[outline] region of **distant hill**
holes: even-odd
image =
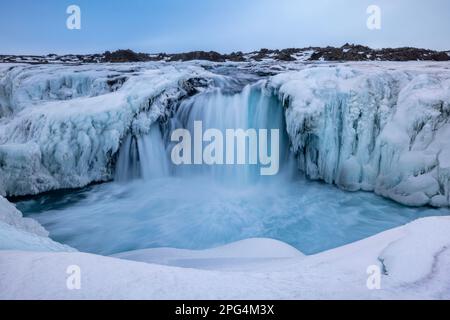
[[[61,55],[51,54],[43,56],[27,55],[0,55],[0,62],[6,63],[13,62],[37,64],[54,63],[114,63],[160,61],[184,61],[201,60],[217,62],[224,62],[228,61],[241,62],[261,61],[267,59],[279,61],[392,61],[450,61],[450,51],[436,51],[411,47],[393,48],[373,49],[366,46],[350,44],[346,44],[341,47],[325,47],[291,48],[279,50],[263,49],[256,51],[247,53],[239,52],[234,52],[230,54],[223,54],[212,51],[208,52],[202,51],[197,51],[173,54],[162,53],[152,54],[135,52],[129,49],[125,50],[118,50],[113,52],[107,51],[102,54],[72,55]]]

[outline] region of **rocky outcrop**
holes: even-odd
[[[407,47],[401,48],[386,48],[378,50],[375,50],[365,46],[345,44],[345,45],[339,48],[331,47],[321,48],[317,48],[310,58],[311,61],[321,60],[330,61],[411,61],[448,61],[450,58],[448,54],[444,52],[440,52],[424,49]]]
[[[340,48],[332,47],[327,47],[323,48],[317,47],[277,49],[274,50],[265,48],[258,51],[248,53],[244,53],[239,51],[228,54],[223,54],[213,51],[194,51],[190,52],[173,54],[161,53],[155,54],[137,53],[129,49],[125,50],[118,50],[113,52],[107,51],[102,54],[78,55],[65,55],[59,56],[55,54],[51,54],[44,56],[28,56],[0,55],[0,63],[22,63],[37,64],[60,63],[76,64],[81,63],[98,63],[102,62],[117,63],[136,62],[159,61],[185,61],[200,60],[216,62],[252,62],[267,59],[284,62],[303,61],[378,61],[446,61],[450,60],[450,53],[423,49],[404,47],[406,48],[388,48],[376,50],[362,45],[356,45],[346,44]]]
[[[115,63],[126,62],[137,62],[150,61],[151,59],[149,55],[144,53],[136,53],[133,51],[129,49],[125,50],[118,50],[113,52],[107,51],[104,54],[103,58],[103,62],[111,62]]]
[[[174,54],[170,56],[170,61],[180,61],[203,60],[217,62],[224,62],[225,60],[225,56],[217,52],[213,51],[208,52],[202,51],[195,51],[191,52],[177,54]]]

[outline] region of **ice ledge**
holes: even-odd
[[[82,253],[44,253],[13,251],[0,251],[0,267],[1,281],[0,299],[193,299],[383,299],[449,299],[450,295],[448,288],[450,284],[450,240],[450,217],[432,217],[418,220],[409,224],[339,248],[311,256],[297,256],[293,251],[272,240],[254,239],[202,252],[171,251],[167,249],[136,252],[126,255],[145,261],[184,259],[188,256],[196,258],[213,257],[222,257],[225,265],[234,255],[239,256],[252,252],[252,247],[259,250],[250,256],[260,257],[261,250],[267,246],[287,250],[277,258],[253,263],[251,267],[238,271],[226,271],[218,264],[209,270],[175,267],[131,261]],[[66,286],[67,266],[76,264],[81,268],[82,275],[81,290],[68,290]],[[372,265],[378,266],[383,271],[380,290],[369,290],[366,285],[368,277],[367,268]],[[286,255],[291,257],[278,258]]]
[[[299,71],[280,74],[269,80],[268,87],[278,95],[286,108],[286,122],[293,149],[297,156],[299,168],[308,178],[324,181],[349,191],[371,191],[405,205],[445,207],[450,206],[450,166],[448,162],[450,149],[450,70],[445,65],[405,64],[348,64],[316,66]]]
[[[90,183],[108,181],[113,178],[115,158],[122,142],[139,121],[139,116],[145,115],[148,123],[147,130],[150,124],[167,115],[172,104],[196,92],[197,88],[206,85],[200,79],[220,78],[200,67],[184,65],[154,65],[136,66],[126,65],[111,66],[103,64],[95,67],[89,66],[0,66],[0,195],[14,196],[31,195],[53,190],[84,187]]]
[[[24,218],[21,212],[13,205],[0,195],[0,250],[15,250],[38,251],[76,251],[68,246],[55,242],[48,237],[48,233],[36,220],[29,218]]]
[[[15,229],[23,231],[43,237],[47,237],[48,233],[38,222],[32,219],[28,218],[23,218],[22,213],[12,204],[7,200],[0,195],[0,223],[3,223],[15,228]]]

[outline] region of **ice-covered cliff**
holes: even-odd
[[[96,181],[105,181],[112,178],[114,161],[121,142],[132,128],[142,131],[149,128],[151,123],[164,116],[170,107],[184,96],[192,94],[201,77],[211,75],[203,69],[190,65],[143,64],[66,66],[62,65],[39,66],[5,64],[0,66],[0,193],[9,196],[34,194],[55,189],[81,187]]]
[[[427,205],[438,206],[448,206],[450,185],[450,72],[448,64],[399,63],[378,63],[374,64],[345,64],[316,66],[295,72],[280,74],[270,80],[269,85],[279,96],[286,108],[287,129],[301,170],[311,179],[320,179],[351,191],[361,190],[372,191],[406,205],[419,206]]]
[[[279,68],[266,62],[224,64],[187,62],[183,63],[149,63],[78,65],[40,65],[0,64],[0,193],[8,196],[34,194],[55,189],[81,187],[96,181],[107,181],[113,177],[119,148],[130,132],[145,133],[156,120],[171,117],[173,107],[186,97],[196,93],[200,87],[232,78],[234,73],[242,71],[267,76],[274,73],[280,73],[268,79],[267,88],[279,96],[285,107],[287,130],[301,170],[310,178],[323,180],[347,190],[368,190],[407,205],[450,206],[450,63],[418,62],[316,63],[312,64],[288,63]],[[217,75],[213,71],[219,69],[228,76]]]

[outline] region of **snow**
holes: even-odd
[[[217,248],[205,250],[187,250],[168,248],[159,248],[138,250],[112,255],[117,258],[136,261],[188,268],[189,267],[206,270],[219,270],[223,269],[227,270],[240,271],[245,270],[249,271],[253,269],[255,265],[260,267],[264,262],[269,264],[275,260],[279,260],[297,258],[301,258],[305,256],[293,247],[280,241],[262,238],[254,238],[236,242]]]
[[[64,65],[37,65],[33,66],[21,64],[2,64],[0,67],[0,116],[15,114],[24,109],[33,106],[38,105],[45,101],[63,101],[73,99],[80,97],[92,97],[104,94],[118,90],[121,86],[133,73],[139,70],[139,66],[134,67],[125,65],[114,66],[105,64],[100,67],[96,66],[80,65],[75,67],[71,67]]]
[[[186,95],[186,81],[193,78],[210,76],[210,73],[199,67],[187,65],[143,64],[132,65],[128,64],[115,66],[106,64],[99,66],[71,66],[51,65],[45,66],[1,65],[0,73],[0,192],[9,196],[36,194],[54,189],[83,187],[93,182],[110,180],[113,175],[113,163],[122,141],[134,126],[132,122],[144,113],[150,125],[166,113],[170,105]],[[124,78],[128,79],[125,83],[119,84]]]
[[[0,222],[7,224],[14,227],[18,230],[26,231],[27,232],[46,237],[48,233],[39,223],[32,219],[22,217],[22,213],[13,205],[4,198],[0,196]]]
[[[32,219],[22,217],[22,213],[15,208],[15,206],[10,203],[4,198],[0,196],[0,250],[16,250],[39,251],[75,251],[72,248],[55,242],[48,238],[48,233],[39,223]]]
[[[221,67],[256,73],[272,72],[281,73],[269,79],[268,87],[280,96],[286,105],[287,129],[299,162],[299,167],[310,179],[319,179],[351,191],[361,190],[372,191],[406,205],[447,207],[450,203],[450,126],[448,122],[450,111],[450,70],[447,63],[412,62],[404,63],[383,62],[356,63],[275,63],[263,62],[257,63],[226,63]],[[187,95],[187,80],[196,78],[221,80],[226,77],[205,71],[221,64],[194,61],[186,63],[152,63],[80,65],[45,65],[1,64],[0,69],[0,194],[11,196],[35,194],[51,190],[82,187],[94,182],[107,181],[113,179],[119,148],[131,132],[141,134],[148,130],[155,121],[170,115],[173,105]]]
[[[268,86],[278,94],[286,106],[287,130],[298,158],[299,167],[309,178],[323,180],[328,183],[333,183],[346,190],[355,191],[359,190],[372,191],[406,205],[417,206],[450,206],[449,186],[450,186],[448,157],[450,148],[450,71],[446,64],[407,63],[354,63],[352,64],[324,65],[278,75],[269,80]]]
[[[450,217],[426,218],[354,243],[307,257],[290,246],[272,239],[248,239],[219,248],[197,251],[161,248],[122,253],[112,257],[81,253],[51,240],[47,231],[34,220],[26,218],[11,204],[0,195],[0,299],[108,299],[215,299],[288,299],[311,298],[390,299],[423,298],[450,299]],[[355,63],[333,64],[325,63],[305,64],[264,61],[251,64],[227,63],[229,67],[255,72],[280,73],[268,80],[267,87],[278,95],[286,108],[287,130],[300,168],[310,179],[319,179],[351,191],[362,190],[371,191],[406,205],[448,207],[450,203],[450,71],[449,63]],[[189,95],[191,78],[222,81],[224,77],[207,71],[214,63],[160,63],[137,64],[45,65],[0,64],[0,194],[9,196],[36,194],[51,190],[82,187],[93,182],[112,180],[120,147],[130,134],[146,134],[158,119],[169,116],[174,103]],[[70,291],[66,288],[67,268],[71,265],[80,265],[82,272],[82,289]],[[373,264],[382,269],[381,290],[368,290],[366,269]]]
[[[304,256],[291,248],[276,241],[265,239],[251,239],[220,248],[197,252],[162,249],[148,250],[123,254],[127,259],[133,258],[151,263],[125,260],[82,253],[64,253],[9,251],[0,251],[0,299],[303,299],[449,299],[450,271],[450,217],[433,217],[421,219],[409,224],[352,244],[311,256]],[[66,286],[67,268],[72,265],[80,266],[81,273],[81,290],[68,290]],[[368,277],[367,268],[375,264],[383,271],[380,290],[369,290],[366,285]],[[251,268],[248,261],[242,260],[247,255],[251,260]]]

